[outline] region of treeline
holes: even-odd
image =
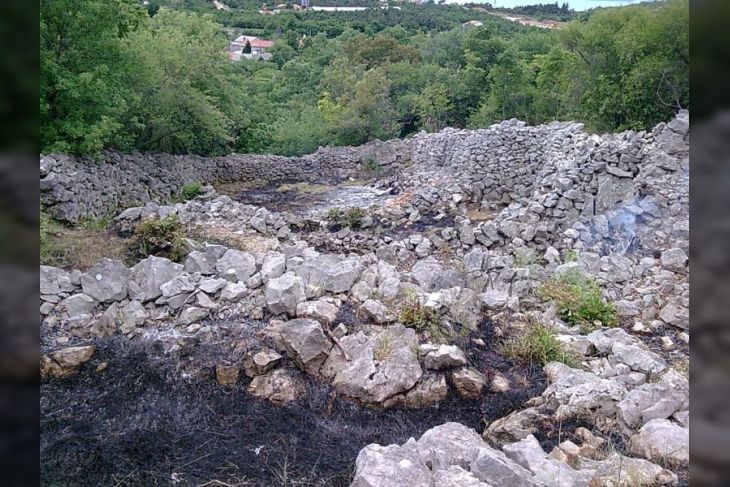
[[[133,0],[45,0],[41,2],[41,118],[43,151],[94,153],[106,147],[177,153],[219,154],[233,151],[302,154],[328,144],[356,145],[375,138],[403,137],[420,130],[435,131],[447,126],[478,128],[513,116],[531,123],[573,119],[585,122],[590,130],[645,129],[670,118],[679,107],[688,108],[688,0],[670,0],[655,8],[631,7],[604,10],[558,31],[531,29],[490,17],[483,27],[462,27],[459,6],[404,6],[404,10],[375,10],[366,22],[358,13],[316,16],[285,13],[263,17],[250,33],[275,39],[272,62],[254,61],[231,63],[225,54],[235,16],[249,14],[240,10],[204,15],[161,7],[151,14]],[[416,24],[406,9],[428,8],[444,14]],[[307,22],[328,24],[307,32]],[[228,14],[228,28],[217,22]]]

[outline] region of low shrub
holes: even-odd
[[[598,325],[613,327],[617,325],[618,319],[615,307],[602,298],[600,288],[595,281],[576,272],[570,272],[541,286],[540,293],[543,297],[556,303],[558,316],[571,325],[579,325],[582,333],[590,332]]]
[[[544,325],[540,324],[531,324],[522,335],[506,340],[501,343],[499,348],[501,353],[512,360],[523,362],[532,365],[542,366],[550,362],[561,362],[570,366],[574,365],[576,361],[574,356],[565,351],[563,346],[556,338],[552,331]]]
[[[182,187],[180,193],[180,201],[187,201],[191,200],[200,195],[203,194],[202,184],[198,182],[187,184]]]
[[[363,208],[353,207],[345,208],[335,207],[330,209],[327,216],[327,220],[332,224],[344,227],[349,227],[355,229],[361,228],[366,213]]]
[[[138,258],[145,258],[152,255],[164,257],[176,262],[181,261],[187,254],[189,250],[181,223],[175,215],[171,215],[163,219],[146,219],[135,227],[130,247],[131,252]]]

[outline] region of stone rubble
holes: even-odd
[[[515,388],[515,378],[474,364],[467,345],[440,343],[430,330],[400,323],[399,305],[405,301],[429,312],[452,337],[480,330],[489,324],[494,340],[517,333],[522,322],[537,320],[555,329],[556,339],[577,359],[569,365],[552,361],[544,366],[548,386],[522,408],[488,424],[482,435],[454,422],[438,426],[401,445],[367,445],[358,456],[353,486],[627,485],[642,484],[677,485],[676,471],[688,462],[689,382],[675,364],[687,357],[689,334],[689,205],[688,112],[680,111],[675,119],[648,132],[591,135],[580,124],[559,122],[533,127],[512,119],[477,131],[447,129],[401,141],[376,142],[360,148],[325,148],[302,158],[237,155],[218,158],[105,154],[105,165],[57,154],[41,157],[41,202],[53,217],[72,222],[124,209],[113,221],[119,232],[130,231],[140,220],[176,215],[190,235],[191,252],[179,263],[151,255],[131,266],[106,257],[84,272],[40,265],[40,311],[43,329],[41,376],[65,379],[92,360],[95,340],[120,334],[130,339],[159,339],[172,348],[185,339],[210,344],[219,338],[221,320],[235,320],[242,331],[236,360],[218,362],[214,367],[216,381],[229,387],[242,381],[248,394],[282,405],[306,397],[309,380],[321,382],[345,399],[385,408],[433,406],[453,393],[470,402]],[[185,182],[235,182],[253,179],[312,181],[313,175],[336,178],[356,177],[366,154],[386,166],[389,174],[371,185],[384,195],[356,226],[334,229],[325,212],[284,212],[241,203],[206,186],[204,194],[186,203],[167,204]],[[585,334],[558,319],[554,307],[540,299],[537,291],[547,279],[575,272],[594,278],[606,299],[616,305],[622,327],[600,328]],[[575,420],[595,425],[595,432],[567,431],[570,438],[548,452],[537,439],[543,424]],[[600,435],[617,430],[628,439],[626,449],[609,452]],[[479,337],[470,346],[488,346]],[[126,208],[134,200],[143,205]]]

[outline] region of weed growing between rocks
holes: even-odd
[[[187,184],[182,187],[180,192],[179,199],[183,202],[191,200],[203,194],[202,184],[198,182],[192,182],[194,183]]]
[[[557,361],[573,367],[576,363],[576,358],[572,355],[566,352],[564,348],[549,328],[542,324],[536,323],[532,323],[525,331],[522,335],[506,340],[500,345],[500,351],[507,357],[513,360],[536,366],[543,366],[548,363]]]
[[[437,310],[422,305],[415,294],[409,293],[403,301],[399,304],[398,315],[398,321],[404,325],[413,328],[419,332],[427,332],[432,340],[437,341],[444,341],[447,337],[444,336],[444,332],[441,328],[441,317]]]
[[[366,215],[366,211],[364,209],[357,207],[343,208],[335,207],[328,210],[327,219],[331,225],[342,228],[343,227],[348,227],[352,229],[358,229],[362,227],[363,221]]]
[[[615,327],[619,321],[615,307],[603,299],[598,285],[593,279],[583,276],[576,272],[570,272],[544,284],[539,291],[544,298],[554,301],[557,307],[558,314],[563,320],[572,325],[579,325],[582,333],[587,333],[599,326]]]
[[[134,230],[134,234],[130,246],[130,252],[137,258],[144,258],[153,255],[167,258],[175,262],[179,262],[186,256],[189,251],[188,245],[185,239],[185,232],[178,218],[174,214],[162,219],[147,219],[137,225]]]

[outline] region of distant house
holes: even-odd
[[[252,36],[241,35],[231,42],[229,46],[228,53],[229,59],[233,61],[239,61],[242,59],[271,60],[271,54],[269,50],[273,45],[273,41]]]
[[[483,26],[483,22],[476,20],[469,20],[471,21],[464,22],[462,25],[466,27],[470,26],[479,27]]]

